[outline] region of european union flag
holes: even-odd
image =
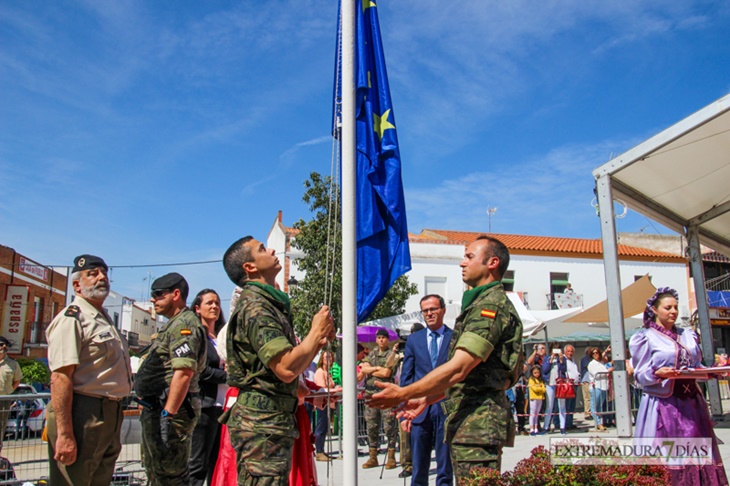
[[[404,196],[401,175],[401,167],[396,125],[390,94],[376,5],[373,0],[344,0],[357,2],[357,29],[355,73],[356,90],[357,188],[357,261],[358,275],[357,306],[358,322],[362,322],[374,309],[398,277],[410,270],[411,266]]]

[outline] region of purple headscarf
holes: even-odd
[[[651,298],[647,300],[647,305],[645,310],[643,314],[643,322],[645,328],[654,327],[650,325],[655,322],[656,315],[652,308],[656,303],[660,295],[665,294],[671,294],[678,302],[679,298],[676,290],[669,287],[663,287],[657,289],[655,294]]]

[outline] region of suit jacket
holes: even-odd
[[[428,345],[428,333],[431,331],[427,328],[410,335],[406,343],[402,368],[401,373],[401,386],[405,386],[417,381],[422,378],[434,369],[431,363],[430,353]],[[444,331],[437,361],[437,366],[444,364],[448,359],[450,341],[453,331],[448,326],[444,326]],[[420,424],[431,411],[429,407],[425,411],[413,420],[413,424]],[[439,401],[428,406],[437,408],[438,413],[443,414]]]

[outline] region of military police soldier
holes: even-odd
[[[368,405],[380,408],[391,407],[406,400],[402,417],[413,418],[446,393],[446,400],[441,404],[447,417],[445,425],[445,442],[449,443],[457,484],[476,465],[500,470],[502,446],[514,446],[515,425],[505,391],[515,383],[521,366],[522,323],[514,307],[506,295],[500,281],[509,266],[509,252],[502,242],[492,237],[481,236],[466,247],[465,256],[461,263],[463,281],[473,288],[465,293],[462,300],[462,311],[457,319],[449,350],[449,361],[433,370],[420,380],[403,388],[390,384],[379,384],[384,390],[369,399]]]
[[[51,370],[51,404],[48,410],[47,422],[50,471],[50,484],[76,486],[108,486],[112,481],[116,460],[121,450],[120,431],[123,417],[121,400],[131,393],[132,377],[126,341],[119,334],[103,305],[109,292],[108,267],[102,258],[91,255],[82,255],[75,258],[71,279],[75,294],[74,301],[55,317],[46,330],[49,366]]]
[[[261,242],[247,236],[233,243],[223,257],[224,268],[231,281],[242,288],[238,302],[229,322],[226,342],[227,350],[228,384],[239,389],[236,403],[221,417],[220,422],[227,424],[232,446],[236,453],[239,485],[288,485],[288,476],[291,469],[293,446],[298,434],[295,418],[297,403],[298,376],[307,368],[321,348],[334,337],[334,323],[326,305],[313,318],[309,334],[298,345],[293,329],[288,295],[275,288],[275,278],[282,267],[272,248],[268,251]]]
[[[398,423],[393,410],[389,409],[382,410],[368,407],[365,411],[369,449],[369,459],[361,466],[365,469],[378,467],[378,451],[380,439],[380,426],[382,422],[388,445],[385,469],[392,469],[396,467],[395,450],[398,433]],[[389,332],[381,327],[376,333],[376,346],[362,362],[361,367],[361,372],[367,375],[366,384],[366,393],[373,394],[380,390],[375,384],[378,381],[394,383],[394,379],[399,362],[395,350],[391,350],[389,346]]]
[[[162,486],[188,484],[192,434],[200,414],[199,377],[206,365],[206,336],[198,318],[186,305],[189,288],[185,279],[179,273],[170,273],[155,280],[151,287],[151,300],[157,313],[169,318],[143,357],[135,382],[135,390],[143,405],[140,421],[142,428],[142,446],[145,468],[149,484]]]

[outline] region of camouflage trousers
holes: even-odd
[[[387,439],[388,449],[395,449],[399,434],[398,422],[395,416],[393,408],[387,409],[378,409],[366,407],[365,412],[365,418],[367,426],[368,442],[370,448],[378,448],[380,441],[380,425],[382,420],[384,431]]]
[[[294,413],[277,410],[262,410],[242,405],[239,400],[229,411],[229,415],[224,414],[221,421],[227,425],[232,446],[236,453],[236,457],[239,485],[254,486],[289,486],[289,473],[292,467],[292,458],[294,443],[299,436]]]
[[[162,442],[160,430],[160,410],[143,409],[140,418],[140,422],[142,429],[142,449],[143,463],[150,486],[176,486],[189,483],[189,464],[191,451],[193,431],[200,415],[200,398],[192,398],[190,406],[182,406],[172,420],[172,432],[166,447]]]
[[[450,454],[454,472],[456,479],[456,484],[461,484],[462,479],[465,479],[473,468],[482,467],[493,469],[500,471],[501,467],[502,446],[488,445],[474,445],[450,444]]]

